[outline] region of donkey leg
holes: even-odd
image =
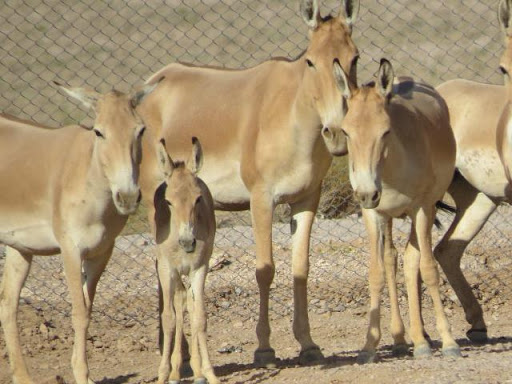
[[[177,274],[172,277],[176,279],[174,297],[174,305],[176,317],[174,340],[174,346],[171,358],[171,363],[172,369],[170,377],[170,382],[179,382],[181,378],[183,359],[182,349],[184,336],[184,311],[186,303],[186,291],[181,279]]]
[[[17,323],[17,315],[19,303],[19,299],[21,291],[29,272],[32,260],[32,255],[23,255],[16,250],[10,247],[6,247],[6,255],[2,282],[0,288],[0,320],[4,333],[9,359],[14,384],[33,384],[24,361],[21,348],[18,328]]]
[[[408,243],[404,255],[404,273],[408,298],[408,302],[410,323],[410,336],[414,346],[414,357],[418,358],[422,357],[431,356],[432,352],[429,343],[425,337],[423,322],[421,317],[419,284],[420,252],[416,232],[415,217],[413,217],[413,222]]]
[[[158,372],[158,384],[166,384],[171,372],[170,357],[171,359],[171,345],[175,330],[176,322],[176,316],[173,303],[175,287],[174,286],[176,277],[164,256],[158,261],[157,266],[158,277],[162,303],[160,310],[160,322],[163,335],[161,345],[161,359]],[[157,257],[160,258],[159,254]]]
[[[449,229],[434,250],[434,254],[463,307],[465,312],[466,320],[470,323],[471,327],[467,334],[468,338],[474,342],[485,342],[487,338],[487,329],[483,315],[483,311],[460,268],[460,261],[467,246],[479,232],[489,217],[496,210],[496,204],[484,194],[476,190],[460,177],[450,187],[450,193],[455,201],[457,208],[456,215]]]
[[[220,383],[214,372],[209,356],[207,344],[207,314],[205,306],[204,288],[208,265],[204,265],[193,273],[191,280],[191,288],[192,294],[190,295],[192,303],[192,311],[190,312],[192,327],[192,331],[196,336],[197,344],[201,363],[199,372],[194,371],[195,378],[194,383],[197,384],[201,383],[201,379],[204,380],[204,376],[207,379],[209,384],[216,384]]]
[[[114,243],[105,253],[104,253],[91,259],[84,260],[83,265],[83,272],[85,280],[85,284],[83,288],[84,299],[86,307],[87,315],[90,322],[94,299],[96,292],[97,284],[112,254]],[[89,377],[88,382],[93,384],[93,382]]]
[[[90,300],[85,293],[87,290],[85,276],[82,272],[82,254],[80,249],[76,246],[72,240],[67,239],[61,242],[61,247],[64,269],[72,304],[72,324],[74,332],[74,342],[71,363],[74,376],[77,384],[89,384],[94,382],[89,378],[89,371],[86,352],[86,347],[87,333],[90,322],[90,309],[89,311]]]
[[[436,317],[437,328],[441,336],[443,345],[442,350],[444,355],[456,357],[461,355],[459,346],[452,337],[448,321],[444,311],[439,289],[439,275],[434,257],[432,252],[431,231],[435,213],[435,207],[424,207],[417,212],[416,219],[416,228],[420,252],[421,253],[420,262],[421,277],[425,283],[432,298]]]
[[[385,281],[384,267],[383,263],[385,240],[386,235],[389,231],[387,227],[391,221],[382,217],[374,211],[363,209],[363,216],[368,235],[370,247],[369,278],[370,303],[369,318],[369,324],[366,339],[366,343],[358,355],[357,362],[361,364],[374,362],[376,358],[376,348],[381,338],[380,319],[380,300]]]
[[[294,286],[294,315],[293,328],[294,336],[301,346],[301,351],[299,357],[299,364],[309,364],[322,361],[324,357],[317,344],[313,342],[311,335],[308,313],[308,307],[307,288],[309,269],[309,257],[310,239],[311,231],[314,219],[318,206],[320,195],[320,187],[316,192],[304,200],[290,205],[292,217],[291,225],[292,239],[292,267]]]
[[[272,218],[274,206],[271,196],[265,191],[259,191],[253,190],[251,194],[251,214],[256,246],[256,277],[259,289],[260,299],[259,317],[256,329],[258,341],[258,347],[254,354],[254,363],[256,367],[265,367],[270,368],[276,366],[275,350],[270,347],[270,335],[271,333],[269,321],[269,302],[270,286],[273,281],[275,273],[275,266],[272,255]]]
[[[396,280],[397,260],[397,251],[392,242],[392,223],[390,219],[387,225],[386,234],[384,244],[384,264],[388,289],[390,298],[391,316],[390,330],[394,341],[393,348],[393,354],[397,356],[405,356],[408,352],[408,347],[405,338],[405,327],[400,312],[398,297]]]

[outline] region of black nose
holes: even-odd
[[[330,139],[333,137],[333,133],[332,132],[328,126],[324,126],[322,130],[322,135],[327,138]]]
[[[190,253],[194,252],[196,247],[196,240],[195,238],[193,239],[180,239],[179,242],[180,246],[186,251],[184,252]]]

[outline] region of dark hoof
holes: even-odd
[[[392,355],[396,357],[402,357],[407,356],[409,352],[409,348],[407,344],[394,344],[392,348]]]
[[[319,347],[315,346],[314,346],[300,352],[299,357],[299,364],[302,365],[309,365],[321,362],[325,359]]]
[[[457,345],[453,346],[450,346],[442,349],[442,352],[443,356],[448,357],[452,357],[457,358],[462,356],[461,353],[460,347]]]
[[[378,359],[376,352],[371,352],[362,350],[359,353],[356,360],[357,364],[367,364],[376,362]]]
[[[254,354],[254,363],[255,367],[260,368],[275,368],[276,366],[276,358],[274,349],[270,348],[269,349],[261,350],[256,350]]]
[[[193,383],[196,384],[206,384],[207,382],[208,381],[204,378],[198,378],[194,380]]]
[[[420,359],[432,356],[432,352],[430,347],[428,343],[426,344],[422,344],[416,347],[414,347],[414,354],[413,352],[414,358]]]
[[[466,334],[469,340],[470,340],[475,343],[486,343],[488,340],[487,329],[470,329]]]

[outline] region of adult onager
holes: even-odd
[[[412,219],[411,231],[404,257],[404,272],[408,297],[410,324],[410,335],[414,345],[414,355],[418,357],[432,354],[430,347],[424,336],[418,288],[419,271],[431,295],[436,313],[437,327],[443,341],[443,355],[460,356],[460,349],[451,335],[448,322],[443,310],[439,289],[439,276],[431,246],[431,231],[435,216],[435,204],[443,196],[453,176],[455,159],[455,142],[449,123],[448,109],[439,94],[430,86],[415,82],[409,78],[400,78],[395,86],[392,65],[382,58],[376,85],[372,82],[359,88],[351,84],[342,69],[338,74],[340,88],[344,94],[346,113],[342,126],[347,139],[349,162],[349,175],[354,194],[361,206],[370,244],[369,286],[370,290],[370,320],[366,343],[358,357],[358,361],[364,363],[373,361],[376,356],[376,348],[380,339],[380,296],[387,277],[391,306],[391,327],[395,352],[400,353],[407,349],[404,337],[404,327],[399,310],[396,286],[396,253],[392,241],[392,218],[408,216]]]
[[[94,107],[96,116],[93,129],[87,129],[77,125],[54,129],[43,129],[40,125],[0,116],[0,151],[2,158],[0,169],[0,187],[2,194],[0,201],[0,243],[6,245],[6,255],[3,278],[0,288],[0,320],[4,331],[14,384],[34,383],[30,377],[23,359],[16,320],[20,292],[28,274],[33,256],[62,254],[64,270],[72,302],[72,323],[75,334],[72,358],[73,373],[77,384],[91,383],[86,355],[86,338],[97,283],[112,253],[115,239],[125,224],[129,215],[135,211],[141,198],[138,181],[141,152],[141,136],[144,131],[144,126],[134,107],[155,87],[156,83],[131,96],[114,91],[101,95],[93,91],[77,88],[63,89],[89,107]]]
[[[303,18],[309,27],[310,40],[307,49],[296,60],[274,59],[245,70],[226,70],[173,63],[159,71],[148,80],[148,84],[165,75],[162,85],[141,105],[141,113],[155,136],[165,138],[170,153],[180,156],[186,155],[190,137],[195,136],[200,139],[204,150],[205,164],[200,174],[212,193],[216,209],[229,210],[244,210],[250,208],[256,245],[256,274],[260,295],[260,307],[257,327],[258,347],[254,356],[256,366],[274,366],[275,353],[270,344],[269,305],[269,291],[275,272],[272,250],[272,215],[277,204],[287,203],[291,206],[292,258],[294,285],[294,313],[293,332],[301,347],[299,362],[306,363],[322,359],[322,354],[311,338],[307,305],[307,283],[309,267],[309,242],[312,224],[318,205],[322,181],[332,161],[327,147],[343,147],[337,143],[345,139],[336,133],[344,114],[340,107],[343,99],[334,79],[333,69],[343,67],[355,81],[358,52],[351,38],[352,25],[359,8],[359,0],[344,0],[340,16],[321,18],[317,0],[303,0],[301,8]]]
[[[163,302],[161,321],[164,336],[161,363],[159,368],[158,383],[179,382],[182,362],[182,345],[184,314],[184,303],[187,298],[191,327],[191,358],[190,363],[194,373],[194,383],[204,382],[205,376],[210,384],[219,383],[210,362],[207,347],[207,316],[204,300],[204,287],[210,259],[213,249],[216,226],[213,199],[207,186],[197,175],[202,165],[203,157],[199,141],[194,136],[192,153],[187,162],[174,162],[168,154],[163,144],[158,146],[155,156],[144,144],[144,155],[141,167],[141,187],[148,210],[148,215],[156,242],[157,256],[157,269]],[[155,167],[160,169],[162,183],[155,190],[151,177],[145,177],[158,171]],[[186,291],[181,275],[189,276],[189,285]],[[171,359],[171,343],[174,336],[174,348]]]
[[[481,83],[460,79],[444,82],[436,88],[448,105],[451,125],[455,136],[457,150],[456,161],[456,175],[448,190],[456,205],[456,215],[450,227],[435,249],[434,253],[464,309],[466,318],[471,326],[467,333],[468,338],[476,342],[487,341],[487,329],[481,308],[461,270],[460,263],[464,251],[473,238],[477,235],[489,217],[501,202],[510,200],[509,183],[500,160],[499,150],[502,145],[497,143],[498,122],[502,119],[502,133],[506,127],[506,117],[501,118],[503,110],[509,103],[509,87]],[[509,21],[510,17],[510,1],[502,0],[499,6],[499,19],[504,31],[507,49],[500,63],[507,83],[511,64],[510,35]],[[508,145],[510,135],[501,133],[501,141],[503,145]]]

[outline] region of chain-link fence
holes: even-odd
[[[296,57],[307,45],[307,28],[300,17],[298,1],[257,0],[116,0],[110,1],[4,0],[0,6],[0,111],[54,126],[91,119],[84,110],[69,101],[50,84],[54,80],[74,86],[90,86],[103,93],[113,87],[125,92],[140,84],[161,67],[175,61],[239,68],[252,66],[273,56]],[[458,77],[500,84],[501,80],[497,70],[503,43],[496,16],[496,0],[435,0],[428,2],[409,0],[363,0],[353,37],[361,53],[359,72],[360,81],[370,80],[376,72],[380,58],[384,56],[392,61],[396,73],[412,75],[434,85]],[[317,218],[312,236],[309,296],[312,310],[320,312],[341,311],[350,306],[366,305],[367,246],[362,223],[356,213],[336,219]],[[154,323],[157,318],[156,281],[152,241],[142,214],[133,218],[118,241],[114,255],[99,285],[95,308],[96,316],[105,316],[121,322]],[[248,214],[218,213],[219,228],[207,288],[210,316],[224,318],[240,317],[246,319],[256,316],[258,300],[254,269],[254,242]],[[511,258],[507,257],[512,246],[508,207],[500,207],[468,250],[463,260],[465,271],[487,309],[499,304],[511,291]],[[21,297],[33,306],[69,314],[70,306],[59,257],[37,257]],[[277,219],[273,229],[276,266],[276,277],[272,292],[272,316],[284,316],[292,311],[292,287],[289,227]],[[395,233],[398,244],[403,246],[409,228],[407,222],[397,221]],[[321,14],[338,11],[339,1],[321,1]],[[325,191],[322,211],[326,213],[337,192]],[[441,217],[446,226],[452,218]],[[0,257],[0,273],[3,268],[4,257]],[[454,300],[453,295],[446,295],[447,302]],[[442,232],[434,232],[435,240]]]

